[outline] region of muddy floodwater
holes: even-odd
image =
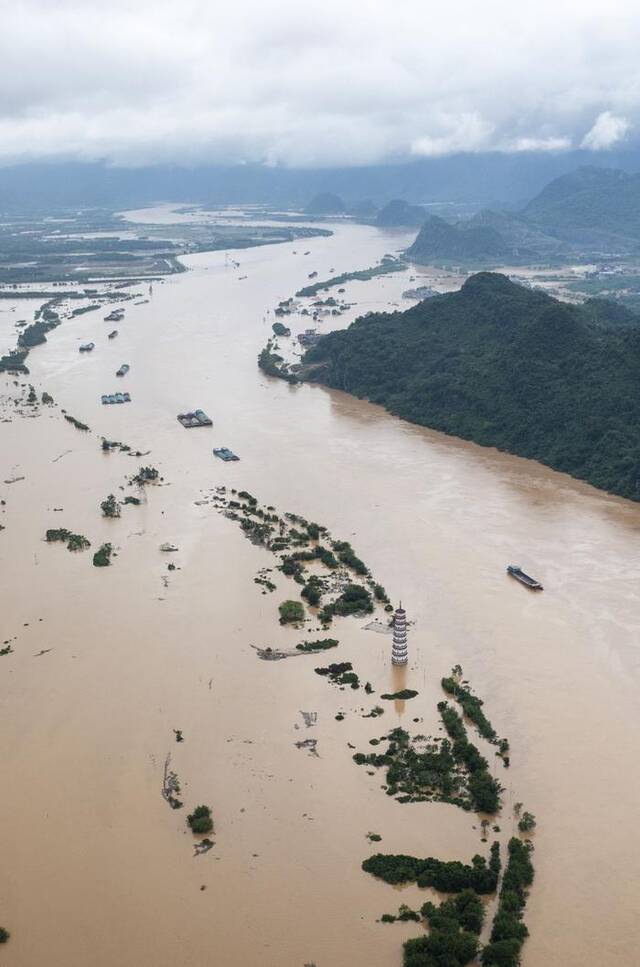
[[[438,728],[439,679],[457,662],[483,699],[494,727],[511,741],[511,768],[492,767],[506,789],[500,824],[502,843],[512,833],[514,801],[536,814],[535,881],[525,915],[531,935],[524,948],[524,967],[628,967],[638,961],[640,858],[637,818],[640,801],[640,508],[537,465],[403,423],[375,406],[317,386],[293,386],[265,377],[255,365],[280,301],[317,276],[363,268],[406,245],[411,236],[337,223],[333,237],[234,252],[202,254],[184,259],[189,271],[154,285],[147,304],[128,303],[115,340],[101,310],[66,321],[29,357],[30,381],[93,431],[86,435],[64,421],[58,408],[41,407],[33,419],[14,414],[11,379],[3,378],[0,432],[0,531],[1,637],[14,651],[0,658],[2,795],[0,799],[0,921],[12,934],[0,957],[4,967],[400,967],[402,940],[421,933],[419,924],[380,925],[379,915],[428,898],[415,886],[397,890],[361,871],[361,861],[377,850],[468,861],[477,850],[486,853],[476,816],[444,804],[398,804],[379,788],[384,778],[352,763],[352,753],[397,724],[429,734]],[[349,661],[377,695],[335,688],[313,671],[328,655],[264,663],[252,646],[292,649],[304,635],[277,623],[277,606],[296,586],[275,571],[276,592],[265,595],[252,579],[274,559],[205,501],[213,486],[246,488],[262,502],[321,523],[352,546],[411,619],[409,669],[392,673],[389,636],[364,630],[365,620],[340,618],[329,632],[341,641],[328,660]],[[345,287],[351,311],[321,324],[324,330],[401,300],[402,290],[429,280],[410,271]],[[98,504],[109,494],[135,493],[125,481],[143,463],[157,467],[165,480],[116,520],[102,519]],[[198,803],[212,806],[215,848],[196,857],[184,817]],[[66,527],[91,539],[91,551],[74,553],[42,539],[49,527]],[[185,809],[172,811],[160,795],[167,755],[180,780]],[[420,692],[408,703],[386,702],[383,719],[362,718],[379,694],[405,685]],[[545,585],[534,595],[504,575],[508,563],[518,563]],[[200,407],[210,414],[214,427],[185,431],[175,414]],[[151,453],[142,460],[100,450],[100,435]],[[108,539],[118,551],[111,568],[92,568],[91,552]],[[132,395],[127,405],[102,407],[99,395],[125,389]],[[212,446],[228,446],[242,459],[226,465],[212,455]],[[310,323],[295,315],[288,323],[298,333]],[[317,739],[317,756],[295,743]],[[114,376],[123,361],[132,367],[124,380]],[[383,836],[379,848],[365,839],[371,830]],[[78,345],[91,339],[97,348],[80,355]],[[158,550],[165,541],[179,547],[171,556]],[[309,727],[301,712],[318,713]]]

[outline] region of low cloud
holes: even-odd
[[[594,151],[605,150],[629,134],[640,116],[640,70],[635,41],[640,34],[640,9],[624,0],[610,0],[606,12],[599,0],[539,0],[530,10],[506,0],[450,0],[446,5],[410,0],[392,6],[376,0],[311,0],[301,5],[298,0],[238,0],[230,5],[202,0],[56,0],[21,0],[4,8],[0,47],[0,163],[55,157],[108,160],[120,164],[250,161],[295,166],[361,164],[419,156],[438,156],[464,151],[560,151],[579,145]]]
[[[626,137],[631,124],[625,118],[616,116],[609,111],[605,111],[599,115],[593,126],[581,142],[581,147],[590,150],[607,150]]]

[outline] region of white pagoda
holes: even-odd
[[[405,665],[408,661],[408,652],[406,622],[406,613],[401,604],[394,613],[393,632],[392,659],[392,664],[397,665]]]

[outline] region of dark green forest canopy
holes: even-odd
[[[471,276],[459,291],[431,298],[404,312],[371,314],[355,321],[347,330],[330,333],[304,355],[303,376],[377,403],[406,420],[538,461],[624,497],[640,501],[640,319],[627,312],[621,318],[618,306],[596,299],[579,306],[561,302],[544,293],[519,286],[503,275],[484,272]]]

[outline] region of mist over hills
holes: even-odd
[[[392,164],[347,168],[299,169],[253,164],[229,166],[203,165],[188,167],[165,165],[126,168],[97,163],[34,163],[0,168],[0,212],[75,206],[136,207],[162,200],[211,204],[267,204],[304,209],[315,194],[328,191],[341,197],[349,208],[368,198],[380,207],[397,198],[412,204],[449,201],[489,207],[498,202],[520,209],[553,179],[574,171],[580,165],[617,167],[626,172],[640,171],[640,147],[621,151],[598,152],[588,151],[457,154]]]
[[[640,174],[630,174],[618,169],[583,166],[550,182],[518,212],[483,210],[471,218],[448,225],[438,218],[427,219],[408,254],[416,261],[428,262],[434,259],[459,258],[473,261],[509,257],[521,261],[585,254],[634,254],[640,251]]]

